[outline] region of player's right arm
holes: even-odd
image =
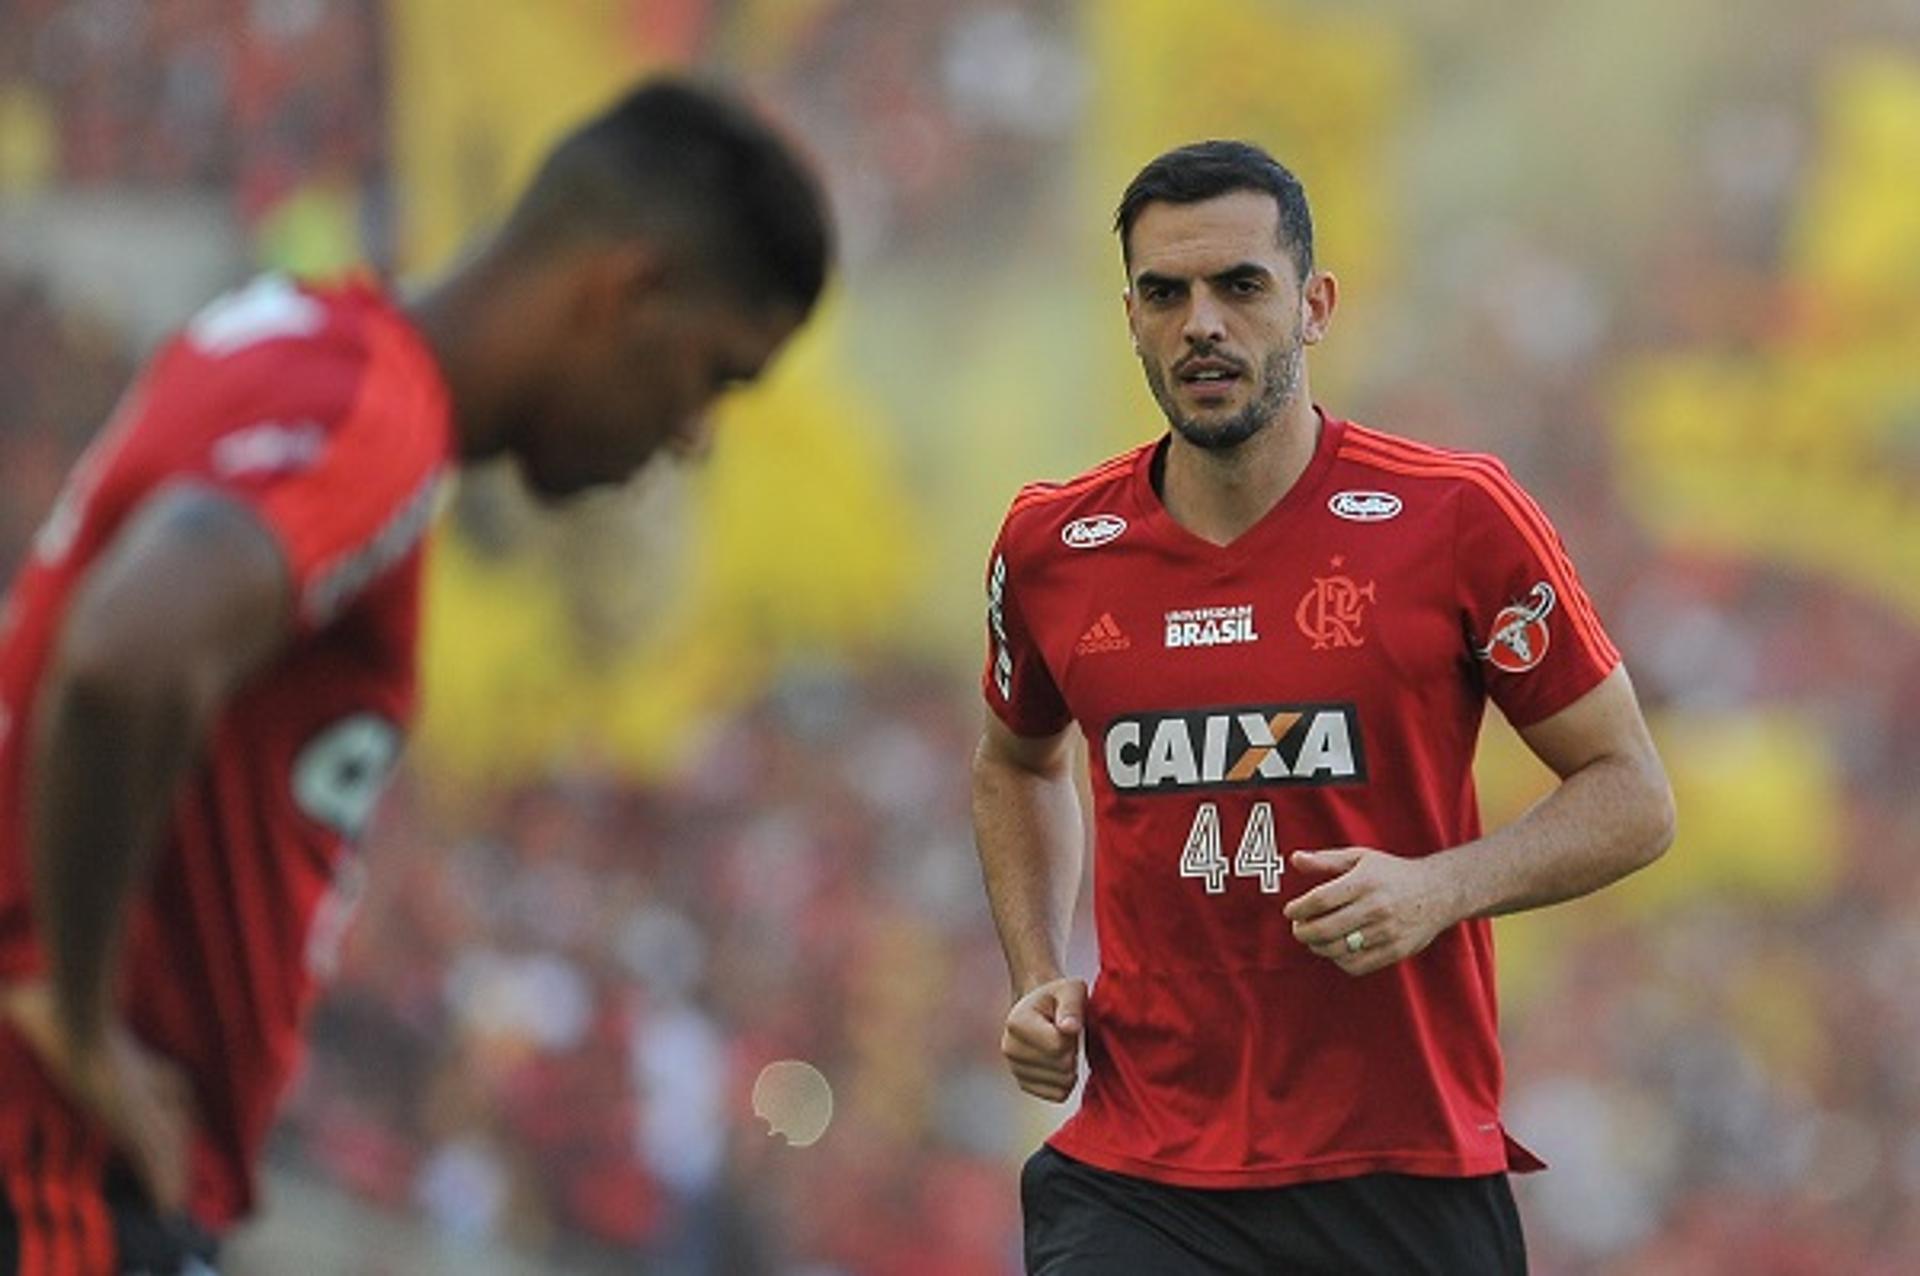
[[[1086,996],[1085,982],[1063,976],[1064,955],[1083,866],[1084,835],[1067,731],[1041,737],[1020,737],[990,712],[972,764],[972,806],[975,835],[990,906],[1006,957],[1015,1001],[1003,1027],[1002,1052],[1023,1091],[1054,1102],[1063,1101],[1075,1086]]]
[[[29,820],[35,925],[47,960],[47,980],[9,989],[7,1009],[59,1080],[104,1122],[163,1208],[179,1207],[185,1196],[188,1123],[185,1086],[173,1069],[141,1050],[117,1019],[113,984],[128,908],[155,852],[179,784],[193,764],[222,705],[243,681],[277,655],[292,634],[292,583],[285,557],[257,514],[232,497],[195,484],[161,487],[134,513],[76,587],[43,681],[29,766]]]
[[[1063,974],[1085,843],[1066,730],[1043,738],[1016,735],[991,713],[973,755],[973,836],[1015,998],[1000,1034],[1000,1052],[1025,1093],[1058,1103],[1068,1097],[1079,1074],[1079,1044],[1087,1010],[1087,984]]]
[[[1063,976],[1064,955],[1082,870],[1084,836],[1067,735],[1073,719],[1030,621],[1030,602],[1045,612],[1045,590],[1029,599],[1036,580],[1028,561],[1015,552],[1022,499],[1017,498],[990,556],[987,577],[987,657],[981,685],[990,712],[972,764],[972,805],[976,839],[990,904],[1008,964],[1014,1002],[1003,1027],[1002,1052],[1022,1090],[1052,1102],[1064,1101],[1076,1082],[1087,991],[1084,981]]]

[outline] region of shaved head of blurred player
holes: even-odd
[[[513,454],[534,490],[550,498],[624,480],[662,449],[696,452],[705,442],[707,408],[723,390],[753,380],[813,308],[825,281],[831,249],[822,199],[813,179],[768,127],[730,100],[683,82],[655,82],[637,90],[560,141],[498,234],[413,309],[446,368],[466,457]]]

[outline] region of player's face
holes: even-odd
[[[1150,203],[1140,213],[1131,229],[1127,312],[1134,343],[1151,390],[1174,429],[1191,444],[1210,450],[1231,450],[1265,429],[1298,395],[1304,372],[1304,346],[1318,342],[1331,309],[1331,277],[1318,274],[1302,284],[1290,253],[1279,243],[1277,202],[1263,192],[1239,191],[1192,204]]]
[[[537,442],[521,458],[530,485],[541,495],[559,499],[590,488],[624,482],[662,450],[688,457],[702,452],[708,441],[710,407],[725,390],[753,381],[799,324],[799,317],[784,307],[751,306],[722,295],[663,289],[647,290],[598,329],[582,335],[537,432]]]

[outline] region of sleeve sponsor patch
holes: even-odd
[[[1476,655],[1499,670],[1512,674],[1524,673],[1536,667],[1546,655],[1550,646],[1551,632],[1546,620],[1556,606],[1556,593],[1548,582],[1542,581],[1535,584],[1527,599],[1507,605],[1495,616],[1486,642],[1476,646]]]

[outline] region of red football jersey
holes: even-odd
[[[203,1122],[194,1146],[193,1214],[216,1229],[249,1210],[252,1165],[300,1052],[302,1021],[358,873],[347,849],[368,818],[414,711],[422,539],[454,448],[448,394],[433,355],[400,310],[369,286],[321,293],[269,276],[213,304],[161,350],[71,477],[0,615],[0,980],[44,969],[31,915],[25,802],[35,696],[73,591],[128,517],[162,487],[201,484],[244,502],[279,541],[294,584],[297,613],[291,647],[228,704],[178,800],[149,881],[130,914],[120,1001],[135,1032],[190,1073]],[[85,1195],[107,1153],[99,1136],[55,1093],[21,1041],[0,1029],[0,1165],[10,1182],[67,1180],[76,1190],[77,1235],[98,1244],[99,1204]],[[16,1217],[34,1217],[34,1203],[15,1201]]]
[[[1094,901],[1100,961],[1086,1023],[1088,1078],[1080,1110],[1051,1140],[1061,1152],[1111,1170],[1189,1187],[1258,1187],[1384,1171],[1462,1177],[1538,1165],[1503,1132],[1491,930],[1483,919],[1451,927],[1417,958],[1353,979],[1294,939],[1282,906],[1320,881],[1287,866],[1290,851],[1360,845],[1416,857],[1468,842],[1481,833],[1470,765],[1488,697],[1519,727],[1543,720],[1590,690],[1619,662],[1551,526],[1497,460],[1406,441],[1347,422],[1324,418],[1315,454],[1299,481],[1263,519],[1230,545],[1218,548],[1180,527],[1164,509],[1152,479],[1164,443],[1143,446],[1064,484],[1031,485],[1015,499],[990,560],[987,702],[1014,733],[1040,737],[1077,722],[1088,738],[1095,809]]]

